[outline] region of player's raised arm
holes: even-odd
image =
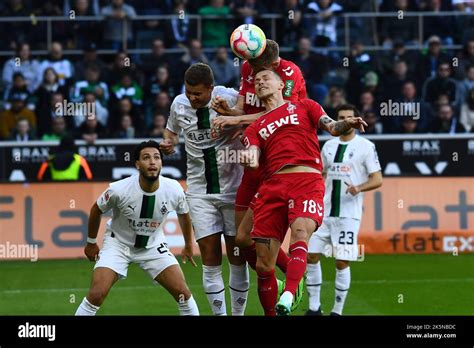
[[[352,128],[359,129],[363,134],[365,131],[364,126],[368,126],[366,122],[360,117],[355,117],[342,120],[338,121],[335,121],[328,116],[323,114],[319,120],[319,127],[327,131],[334,136],[339,136],[343,134]]]
[[[188,259],[195,268],[197,266],[193,258],[193,235],[191,219],[189,213],[184,214],[178,214],[178,219],[183,235],[185,241],[185,245],[181,253],[183,263],[185,263]]]
[[[239,94],[236,105],[232,107],[230,107],[226,99],[222,98],[221,96],[217,96],[211,100],[211,108],[219,114],[223,116],[238,116],[244,114],[244,96],[240,95]]]
[[[90,211],[88,223],[88,232],[87,243],[85,247],[84,252],[87,257],[90,261],[96,261],[100,250],[96,242],[96,237],[97,239],[98,232],[100,225],[102,212],[99,208],[96,202],[95,202]]]
[[[179,140],[179,138],[177,134],[173,132],[168,129],[165,129],[162,142],[160,144],[160,149],[163,153],[167,155],[171,154],[175,152],[174,147],[174,146],[178,144]]]

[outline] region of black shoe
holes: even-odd
[[[309,309],[306,311],[305,315],[308,316],[322,316],[323,314],[321,310],[321,307],[318,307],[320,308],[316,311],[313,311]]]
[[[334,312],[332,312],[331,311],[330,316],[340,316],[342,315]]]

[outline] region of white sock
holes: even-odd
[[[249,286],[249,274],[248,269],[246,264],[242,265],[235,265],[229,264],[230,268],[229,286],[231,298],[232,316],[243,316],[246,308]]]
[[[86,297],[85,296],[83,300],[76,311],[75,315],[78,316],[95,316],[100,307],[92,304],[88,301]]]
[[[182,316],[199,316],[199,311],[196,302],[191,294],[191,297],[184,301],[178,301],[178,305],[180,314]]]
[[[223,282],[221,266],[209,266],[203,265],[203,286],[207,296],[210,305],[214,315],[222,316],[223,315],[227,315],[226,310],[224,280]]]
[[[335,292],[335,303],[332,312],[336,313],[341,315],[343,308],[350,286],[351,278],[350,271],[350,267],[340,270],[336,269]]]
[[[321,305],[320,300],[320,296],[322,280],[322,276],[321,265],[319,261],[318,263],[314,264],[307,264],[306,284],[308,293],[309,303],[309,309],[312,311],[318,311]]]

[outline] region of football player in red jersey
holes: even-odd
[[[294,296],[306,269],[308,241],[311,235],[322,223],[323,214],[324,182],[322,176],[322,164],[318,138],[316,132],[319,127],[337,137],[353,127],[363,131],[367,124],[359,117],[342,120],[337,122],[328,117],[322,107],[315,101],[308,99],[292,102],[285,101],[281,92],[285,88],[285,84],[278,73],[271,70],[262,70],[255,75],[255,91],[260,100],[264,103],[266,112],[245,130],[243,141],[248,150],[241,152],[240,162],[252,168],[260,168],[261,182],[254,204],[254,226],[251,232],[251,238],[256,242],[258,286],[259,298],[266,315],[288,315],[291,311]],[[285,289],[277,304],[278,291],[275,271],[276,259],[288,229],[292,229],[289,249],[290,259],[287,265]]]
[[[282,98],[294,102],[306,98],[306,84],[299,67],[292,62],[279,58],[279,46],[274,40],[267,40],[267,44],[263,53],[257,58],[245,61],[242,66],[241,75],[241,81],[238,102],[234,108],[230,108],[223,99],[216,98],[211,102],[211,107],[223,116],[215,118],[213,122],[214,129],[219,130],[226,126],[248,125],[257,119],[266,109],[256,94],[254,82],[255,73],[263,69],[272,69],[279,74],[284,84],[282,91]],[[246,169],[237,193],[235,205],[235,215],[237,232],[236,241],[250,266],[255,270],[256,257],[255,244],[250,237],[253,221],[252,200],[258,190],[260,178],[259,171]],[[284,251],[280,249],[277,260],[277,264],[282,271],[286,273],[286,268],[289,258]]]

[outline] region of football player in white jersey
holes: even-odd
[[[183,189],[177,181],[160,176],[162,161],[158,143],[151,140],[140,143],[134,151],[135,165],[139,173],[130,177],[110,184],[108,188],[92,206],[89,219],[87,244],[84,251],[90,261],[96,261],[89,292],[76,311],[76,315],[95,315],[110,290],[117,280],[126,278],[129,264],[136,263],[155,281],[164,287],[177,301],[180,315],[199,315],[198,307],[186,283],[181,269],[175,257],[168,249],[162,225],[170,211],[176,211],[185,241],[185,246],[182,251],[183,262],[190,261],[194,266],[192,242],[192,226]],[[108,221],[101,251],[96,243],[96,239],[102,215],[112,209],[113,213],[112,219]]]
[[[320,292],[322,280],[322,274],[319,260],[322,253],[328,256],[334,256],[336,260],[335,301],[331,315],[342,315],[344,303],[349,290],[351,278],[349,262],[357,260],[359,255],[358,236],[362,216],[363,192],[379,188],[382,184],[382,174],[375,146],[372,142],[356,134],[355,129],[351,129],[346,133],[325,143],[322,149],[321,155],[323,162],[323,174],[325,178],[324,217],[322,226],[312,236],[309,242],[307,273],[307,287],[309,299],[309,309],[306,315],[322,315],[320,304]],[[339,107],[336,112],[337,121],[359,116],[359,112],[354,106],[347,104]]]
[[[235,216],[234,209],[236,194],[244,170],[238,163],[238,152],[244,148],[239,139],[233,139],[233,132],[239,129],[222,132],[218,138],[211,136],[211,122],[218,114],[210,107],[211,99],[218,95],[227,101],[229,105],[236,105],[239,93],[233,89],[214,85],[213,72],[207,64],[197,63],[188,68],[185,74],[185,93],[177,96],[172,103],[166,129],[160,149],[166,154],[173,153],[179,134],[183,133],[187,157],[187,190],[186,197],[189,205],[195,236],[200,249],[203,265],[203,285],[214,315],[226,315],[225,288],[221,270],[222,256],[221,235],[224,235],[227,255],[230,265],[229,291],[230,289],[232,315],[243,315],[246,307],[249,283],[249,276],[246,262],[235,243]]]

